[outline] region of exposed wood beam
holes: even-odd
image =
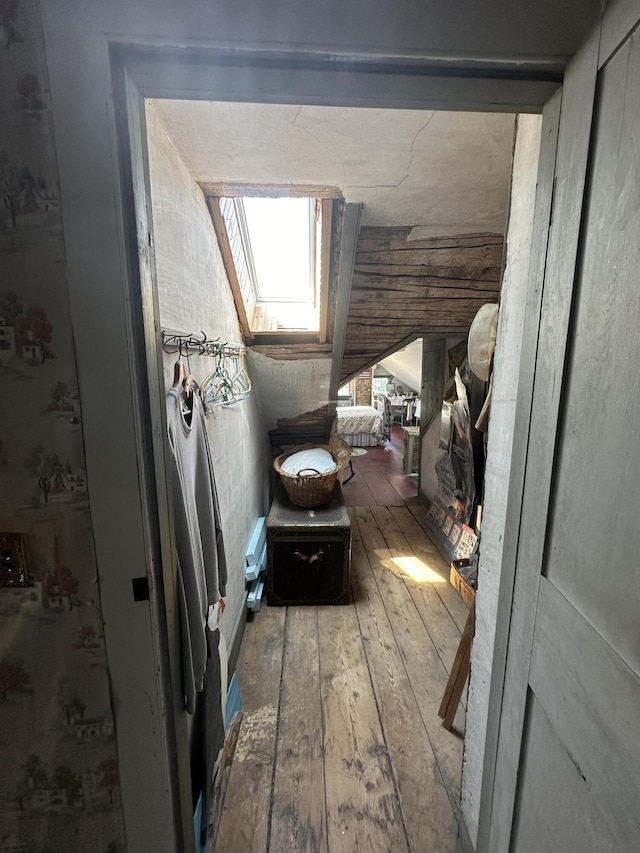
[[[296,360],[319,359],[327,359],[331,357],[332,345],[328,343],[322,344],[310,342],[292,343],[287,341],[283,343],[271,343],[264,345],[256,343],[251,347],[252,351],[271,358],[279,360]],[[288,336],[281,336],[285,338]]]
[[[482,233],[410,240],[412,226],[386,227],[362,227],[357,247],[348,313],[341,383],[400,348],[410,339],[431,335],[466,334],[477,311],[484,303],[497,301],[501,282],[503,243],[503,235]]]
[[[274,183],[260,184],[250,184],[235,182],[200,182],[200,186],[206,197],[285,197],[331,199],[343,198],[339,188],[325,185],[303,184],[278,184]]]
[[[333,341],[333,351],[330,381],[330,397],[328,417],[334,417],[341,372],[347,324],[347,317],[355,257],[360,226],[362,208],[362,204],[345,204],[343,213],[342,232],[340,244],[340,255]]]
[[[320,281],[320,318],[319,343],[325,343],[327,339],[327,313],[329,297],[329,287],[331,268],[331,245],[333,202],[326,198],[322,203],[321,227],[322,231],[321,236]]]
[[[128,65],[145,97],[273,103],[309,104],[382,108],[508,112],[541,112],[543,105],[562,83],[563,60],[523,62],[521,57],[503,57],[477,62],[469,57],[458,58],[381,56],[361,54],[355,62],[352,57],[314,52],[239,50],[220,48],[133,46],[127,44],[113,49],[128,53]]]

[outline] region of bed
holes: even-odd
[[[384,443],[383,420],[382,413],[372,406],[343,406],[336,409],[337,420],[337,431],[339,436],[352,447],[369,447]]]

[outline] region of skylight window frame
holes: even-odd
[[[318,308],[318,294],[319,288],[317,263],[319,262],[316,251],[317,237],[317,230],[322,228],[322,220],[321,215],[317,221],[315,212],[319,200],[313,196],[292,196],[286,195],[270,196],[270,198],[305,198],[308,202],[309,252],[309,291],[312,298],[276,297],[262,294],[260,290],[260,283],[255,266],[249,226],[246,217],[244,202],[246,198],[264,197],[247,194],[233,198],[233,202],[240,227],[240,235],[243,245],[255,299],[257,304],[289,304],[312,305]]]
[[[243,201],[244,196],[231,199],[233,204],[240,229],[240,238],[243,244],[249,273],[249,278],[256,304],[260,298],[257,276],[253,259],[253,253],[250,247],[250,240],[248,226],[245,213]]]
[[[244,341],[249,346],[277,346],[315,344],[330,345],[335,317],[329,308],[329,291],[337,286],[337,259],[339,251],[338,245],[344,199],[340,190],[334,187],[311,185],[252,185],[222,182],[200,184],[208,205],[232,291]],[[299,303],[306,305],[313,304],[319,312],[319,330],[304,330],[292,328],[280,328],[276,330],[258,330],[251,326],[221,206],[242,197],[302,197],[315,200],[322,210],[319,226],[320,244],[315,246],[314,266],[319,271],[314,283],[314,302]],[[251,296],[255,299],[258,291],[251,286]],[[284,304],[297,304],[289,299],[283,299]],[[259,304],[256,300],[250,310]],[[277,304],[274,298],[271,304]]]

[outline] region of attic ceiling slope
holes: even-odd
[[[475,314],[483,303],[497,301],[500,285],[503,248],[503,236],[499,234],[477,234],[455,237],[408,241],[412,228],[365,228],[361,229],[357,246],[347,324],[341,379],[344,383],[413,336],[466,334]]]
[[[227,182],[261,185],[313,185],[339,188],[346,202],[363,203],[363,225],[378,226],[414,225],[425,229],[438,228],[440,233],[503,232],[506,214],[515,116],[506,114],[241,103],[165,100],[152,102],[169,136],[198,184]]]
[[[504,227],[509,191],[515,116],[500,114],[166,100],[152,102],[169,136],[193,176],[202,186],[219,183],[281,187],[307,185],[335,187],[347,202],[362,202],[362,224],[351,291],[341,376],[344,381],[414,336],[428,334],[466,334],[479,305],[495,299],[499,288]],[[331,357],[329,351],[305,346],[274,346],[275,340],[261,351],[275,358]]]

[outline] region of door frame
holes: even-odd
[[[183,770],[187,750],[185,721],[178,708],[173,652],[167,627],[176,618],[172,586],[170,514],[162,451],[164,421],[158,365],[158,321],[146,275],[153,284],[153,229],[148,206],[146,223],[137,216],[147,195],[142,99],[163,97],[401,108],[538,112],[561,83],[557,71],[505,61],[484,64],[378,56],[373,60],[290,51],[207,48],[111,36],[124,28],[115,11],[103,10],[100,18],[76,3],[77,15],[61,20],[45,5],[43,10],[62,190],[70,297],[83,406],[83,423],[108,657],[112,682],[125,823],[131,849],[161,853],[192,849],[190,804]],[[150,590],[150,602],[132,602],[131,577],[146,575]],[[134,172],[144,179],[136,202]],[[115,418],[116,432],[103,426]],[[76,75],[79,59],[87,74]],[[123,543],[127,559],[113,545]],[[504,601],[501,612],[509,613],[510,601]],[[97,185],[96,200],[86,190]]]
[[[598,74],[633,30],[640,26],[640,6],[633,0],[622,0],[608,8],[567,68],[561,91],[545,105],[531,258],[530,281],[518,387],[514,439],[498,603],[498,615],[490,688],[489,711],[484,761],[476,853],[509,853],[514,825],[517,787],[526,728],[528,687],[531,671],[535,624],[545,557],[546,539],[553,500],[555,468],[561,424],[575,285],[581,270],[580,241],[584,225],[598,89]]]
[[[121,117],[120,138],[122,150],[129,149],[129,157],[145,157],[145,142],[137,136],[144,131],[144,98],[173,97],[202,99],[342,105],[345,98],[334,81],[339,80],[349,92],[347,105],[421,109],[487,107],[484,98],[492,98],[492,110],[512,111],[514,86],[522,88],[521,111],[532,111],[532,89],[538,99],[547,99],[550,92],[557,94],[558,84],[548,80],[511,82],[509,86],[472,78],[463,80],[414,71],[404,75],[396,65],[377,62],[375,69],[378,85],[373,95],[367,72],[348,63],[341,72],[310,57],[251,53],[230,68],[225,51],[197,52],[197,63],[192,55],[176,59],[170,51],[151,52],[147,49],[111,44],[113,79],[125,79],[125,88],[114,86],[115,102]],[[156,516],[159,530],[165,534],[158,543],[157,573],[164,573],[164,605],[168,613],[176,612],[171,583],[171,521],[166,516],[166,477],[162,461],[164,442],[154,424],[165,424],[162,403],[162,369],[158,366],[155,292],[153,256],[153,229],[150,213],[150,190],[147,184],[138,194],[147,201],[147,218],[144,222],[139,211],[129,211],[129,221],[136,224],[135,245],[133,232],[129,229],[130,255],[134,250],[141,256],[140,273],[131,265],[131,283],[145,331],[143,341],[138,336],[137,347],[144,351],[149,388],[150,410],[145,412],[153,439],[153,487],[156,492],[156,508],[149,507],[150,513]],[[189,835],[188,816],[189,792],[185,732],[177,709],[173,721],[167,721],[177,760],[173,773],[177,788],[173,799],[181,805],[181,819],[176,821],[186,839]],[[166,707],[177,708],[176,692],[179,687],[178,659],[174,655],[165,660],[164,668],[173,686],[163,700]],[[462,101],[461,85],[488,91],[481,102],[470,102],[468,92]],[[123,190],[129,196],[128,203],[140,207],[140,200],[131,195],[131,176],[124,175]],[[246,69],[260,67],[261,76],[247,75]],[[147,164],[138,164],[139,172],[148,178]],[[132,126],[131,115],[142,116],[138,126]],[[150,257],[151,261],[145,280],[145,263]],[[163,602],[158,600],[157,607],[161,610]]]

